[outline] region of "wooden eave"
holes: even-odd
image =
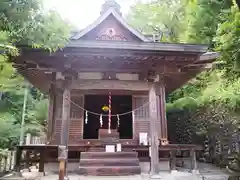
[[[30,47],[24,46],[19,47],[21,51],[21,55],[13,60],[15,66],[21,65],[16,69],[23,75],[36,87],[40,89],[43,92],[48,92],[51,83],[51,79],[46,72],[56,72],[57,69],[51,69],[55,63],[55,65],[64,67],[64,63],[67,63],[74,59],[77,60],[83,57],[91,57],[101,63],[101,59],[95,59],[104,56],[122,57],[123,60],[126,59],[133,62],[141,60],[140,62],[146,62],[155,58],[159,63],[164,62],[163,56],[176,56],[174,63],[181,64],[183,72],[179,72],[163,74],[166,82],[167,93],[171,92],[185,84],[189,80],[205,69],[205,65],[214,61],[220,54],[213,52],[206,52],[208,47],[201,45],[182,44],[160,43],[149,43],[143,42],[139,43],[129,42],[101,41],[97,42],[89,41],[78,41],[74,44],[68,45],[63,49],[51,54],[43,49],[31,49]],[[178,57],[182,56],[191,57],[187,61]],[[47,65],[42,69],[37,66],[42,64],[40,63]],[[89,69],[90,72],[95,69]],[[84,62],[84,59],[80,60]],[[30,63],[36,63],[35,65]]]
[[[50,88],[51,82],[50,76],[49,78],[43,71],[35,69],[33,70],[22,67],[16,67],[16,69],[18,72],[20,74],[35,87],[40,90],[40,91],[44,93],[48,93]]]
[[[106,49],[130,50],[135,50],[152,51],[173,52],[194,53],[200,54],[205,53],[207,52],[208,46],[204,45],[184,44],[163,43],[157,42],[140,42],[112,41],[93,41],[81,40],[78,40],[74,41],[69,41],[71,42],[64,47],[67,48],[77,48]]]
[[[199,59],[196,63],[197,64],[206,63],[210,63],[214,62],[218,57],[219,59],[220,54],[217,52],[208,52],[204,53],[203,55],[201,55]]]
[[[80,39],[82,37],[91,31],[99,25],[106,19],[111,15],[113,15],[118,22],[124,27],[128,30],[140,40],[146,42],[147,42],[150,40],[147,38],[142,34],[135,29],[131,27],[131,26],[127,24],[125,20],[116,12],[114,8],[110,8],[104,13],[93,23],[80,32],[73,36],[71,39],[76,40]]]

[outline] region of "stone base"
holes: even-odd
[[[43,175],[43,173],[33,172],[26,172],[20,173],[22,172],[12,172],[14,173],[5,176],[1,178],[0,179],[3,180],[24,180],[28,179],[26,180],[31,180],[42,179]]]
[[[192,175],[200,175],[200,174],[199,170],[191,170]]]
[[[66,177],[65,175],[64,180],[69,180],[70,179],[67,175]],[[55,179],[58,180],[60,179]]]
[[[23,177],[21,172],[14,172],[11,174],[15,177]]]
[[[174,175],[178,173],[178,171],[176,170],[172,170],[171,173],[171,175]]]
[[[155,179],[160,180],[164,178],[159,174],[155,174],[151,175],[152,174],[149,175],[150,179]]]

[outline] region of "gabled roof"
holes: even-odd
[[[80,32],[75,35],[70,39],[74,40],[78,40],[79,39],[95,28],[99,25],[106,19],[111,15],[113,15],[120,24],[127,29],[134,35],[142,41],[145,42],[149,42],[149,39],[145,37],[145,36],[129,25],[126,22],[119,13],[118,14],[114,8],[110,8],[102,14],[94,23],[90,25]]]

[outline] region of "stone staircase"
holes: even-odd
[[[80,161],[79,174],[83,175],[100,176],[122,176],[139,174],[141,173],[141,169],[139,163],[136,152],[82,152]]]

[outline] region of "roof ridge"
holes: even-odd
[[[112,7],[109,8],[109,9],[102,14],[101,15],[97,20],[88,26],[80,32],[76,34],[76,35],[72,37],[72,40],[77,40],[79,39],[95,28],[101,23],[110,15],[112,14],[120,24],[121,24],[127,29],[134,35],[139,39],[144,42],[149,42],[149,39],[142,34],[138,31],[129,25],[123,18],[120,14],[116,12],[116,10]]]

